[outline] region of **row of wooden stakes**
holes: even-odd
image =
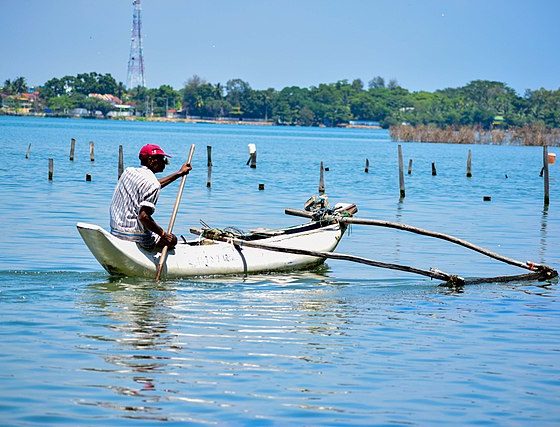
[[[209,189],[211,186],[212,160],[212,147],[207,145],[207,162],[208,172],[206,185]],[[256,168],[256,161],[257,157],[256,146],[253,144],[249,144],[249,158],[246,164],[252,168]],[[118,180],[124,171],[124,163],[123,146],[119,144],[118,167]],[[48,180],[52,182],[54,174],[54,158],[48,158]],[[74,161],[75,150],[76,142],[75,137],[71,139],[69,160]],[[90,161],[95,161],[94,148],[95,145],[93,141],[89,141],[89,147]],[[29,160],[31,149],[31,142],[28,146],[26,153],[25,158]],[[92,178],[91,174],[87,173],[85,177],[86,181],[91,181]],[[258,188],[261,191],[265,189],[265,185],[263,183],[259,183]]]
[[[124,170],[124,163],[123,146],[119,144],[118,167],[118,177],[119,179]],[[48,180],[51,181],[53,180],[54,172],[54,159],[49,157],[48,162]],[[72,137],[69,159],[70,161],[74,161],[75,148],[76,140]],[[90,160],[91,162],[95,161],[94,150],[94,142],[90,140],[89,146]],[[31,148],[31,144],[30,143],[26,152],[25,158],[29,160]],[[86,175],[86,181],[91,181],[92,177],[88,172]]]
[[[548,147],[543,145],[543,165],[540,174],[540,176],[544,178],[544,203],[547,207],[550,203],[549,178],[549,162]],[[402,200],[406,197],[404,174],[404,164],[402,150],[402,146],[398,145],[399,184],[400,199]],[[323,166],[323,161],[320,164],[320,177],[318,190],[320,195],[325,193],[324,172],[330,169]],[[466,167],[466,178],[472,178],[472,152],[469,148],[468,153]],[[432,161],[431,166],[431,172],[432,176],[437,176],[436,164]],[[409,158],[407,175],[412,175],[412,168],[413,160]],[[366,158],[364,172],[369,174],[369,159]],[[491,201],[491,196],[483,196],[483,201]]]
[[[544,177],[544,205],[548,206],[550,202],[549,187],[549,162],[548,147],[543,145],[543,166],[540,175]],[[404,172],[404,165],[402,151],[402,147],[399,143],[398,148],[399,180],[400,198],[404,199],[405,195]],[[467,159],[466,175],[468,178],[472,177],[472,153],[469,148]],[[412,159],[409,159],[408,173],[410,176],[412,169]],[[432,162],[432,174],[434,177],[437,173],[434,162]],[[491,200],[490,196],[484,196],[483,201],[489,201]],[[368,161],[366,159],[366,172],[367,170],[367,165]]]
[[[543,166],[540,174],[544,179],[544,204],[548,206],[550,202],[549,187],[549,173],[548,166],[549,162],[548,147],[543,145]],[[399,182],[399,190],[400,198],[404,199],[406,195],[404,176],[404,164],[402,151],[402,147],[399,143],[398,148]],[[207,180],[206,185],[209,189],[212,184],[212,146],[207,145]],[[246,164],[252,168],[256,168],[257,153],[255,144],[248,144],[249,158]],[[325,168],[322,161],[320,164],[320,177],[318,190],[319,194],[325,194],[325,189],[324,172],[329,170],[329,168]],[[119,179],[124,169],[123,158],[123,146],[119,144],[118,169],[118,177]],[[466,170],[466,177],[472,177],[472,153],[469,148],[467,157]],[[53,180],[54,168],[54,160],[49,158],[48,180]],[[70,153],[69,157],[70,161],[74,160],[76,140],[71,138]],[[90,140],[89,147],[90,161],[94,162],[94,142]],[[411,176],[413,160],[409,158],[407,174]],[[435,162],[431,163],[432,176],[436,176],[437,172]],[[369,174],[369,159],[366,158],[364,172]],[[25,158],[29,158],[31,147],[29,143]],[[86,174],[86,181],[91,181],[91,174]],[[259,190],[264,190],[264,183],[259,183]],[[483,200],[487,201],[491,200],[490,196],[484,196]]]

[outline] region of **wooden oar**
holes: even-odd
[[[180,184],[178,192],[172,214],[170,220],[168,228],[167,233],[172,233],[179,206],[181,200],[184,187],[186,180],[187,175],[183,175]],[[164,246],[163,250],[162,250],[155,278],[156,282],[160,280],[161,275],[167,256],[168,251],[168,247]],[[191,163],[195,148],[195,144],[192,144],[188,155],[187,163],[190,164]]]

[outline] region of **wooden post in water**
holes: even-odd
[[[72,161],[74,160],[74,156],[76,140],[73,138],[71,138],[71,144],[70,151],[69,160]]]
[[[94,162],[92,161],[96,160],[94,158],[94,142],[92,141],[90,141],[89,146],[90,157],[90,161]]]
[[[87,173],[86,172],[85,178],[86,182],[91,182],[92,178],[91,174]]]
[[[25,158],[28,159],[30,154],[31,147],[31,143],[29,143],[26,153]]]
[[[466,177],[471,178],[472,176],[472,153],[470,149],[468,151],[467,163],[466,176]]]
[[[251,156],[250,168],[256,168],[257,153],[255,151]]]
[[[321,160],[320,167],[320,177],[318,191],[320,195],[323,195],[325,192],[324,173],[324,166],[322,161]]]
[[[548,148],[545,144],[543,147],[543,158],[544,180],[544,206],[548,206],[550,201],[549,196],[549,179],[548,156]]]
[[[208,170],[207,175],[207,181],[206,185],[209,189],[211,186],[212,164],[212,148],[209,144],[207,147],[207,166]]]
[[[405,193],[404,172],[404,167],[402,151],[402,147],[399,143],[398,148],[398,157],[399,173],[399,177],[400,197],[401,199],[405,198]]]
[[[48,161],[48,180],[51,181],[53,180],[54,164],[54,160],[51,158],[49,158]]]
[[[369,173],[369,159],[366,158],[365,164],[365,168],[364,172],[367,173]]]
[[[408,175],[411,175],[412,171],[412,167],[413,161],[412,159],[409,159],[408,168]]]
[[[119,180],[124,170],[123,159],[123,146],[121,145],[119,145],[118,162],[118,178]]]
[[[251,169],[252,168],[256,168],[257,153],[256,146],[257,145],[250,143],[252,144],[248,144],[248,148],[250,156],[248,161],[247,162],[248,166],[250,164]]]
[[[436,162],[432,162],[431,166],[432,170],[432,176],[436,176],[437,174],[435,163]]]

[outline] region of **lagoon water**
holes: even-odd
[[[243,277],[187,279],[160,282],[109,277],[90,254],[74,228],[78,220],[108,226],[108,207],[116,180],[118,146],[123,144],[126,165],[136,165],[138,148],[146,143],[159,143],[174,156],[170,169],[177,168],[193,142],[197,148],[174,231],[182,235],[202,220],[215,227],[233,226],[245,230],[259,226],[274,227],[296,224],[300,219],[283,214],[286,207],[299,208],[317,190],[320,160],[330,169],[324,176],[330,202],[346,201],[358,204],[358,217],[397,221],[454,235],[516,259],[545,263],[560,269],[560,167],[550,166],[551,205],[543,209],[542,148],[528,147],[402,143],[406,165],[413,158],[413,175],[406,175],[406,199],[398,200],[397,147],[384,130],[320,129],[0,117],[0,189],[2,228],[0,254],[0,424],[32,426],[57,425],[363,425],[558,425],[560,421],[560,295],[558,282],[527,282],[470,286],[454,292],[424,277],[332,260],[316,271]],[[518,274],[524,272],[439,240],[375,227],[353,226],[336,250],[379,260],[425,268],[433,267],[467,277]],[[177,184],[163,190],[155,217],[166,225],[176,196]],[[213,146],[213,188],[206,188],[206,145]],[[257,169],[246,167],[248,143],[256,143],[258,153]],[[468,148],[473,152],[473,178],[464,177]],[[68,161],[70,137],[78,140],[74,162]],[[54,158],[54,181],[47,181],[48,158]],[[89,160],[89,141],[95,141],[95,162]],[[436,162],[438,176],[431,176],[431,162]],[[370,174],[363,172],[366,157],[370,162]],[[30,159],[24,155],[31,142]]]

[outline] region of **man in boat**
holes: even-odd
[[[173,250],[177,243],[177,237],[171,233],[166,233],[164,229],[156,223],[152,216],[161,190],[179,178],[189,173],[192,168],[190,164],[184,163],[179,170],[163,178],[158,179],[155,174],[164,171],[170,157],[162,148],[154,144],[147,144],[140,149],[139,156],[141,166],[126,168],[119,180],[114,192],[110,208],[110,221],[111,233],[117,237],[126,240],[134,241],[142,247],[150,251],[159,250],[166,246]]]

